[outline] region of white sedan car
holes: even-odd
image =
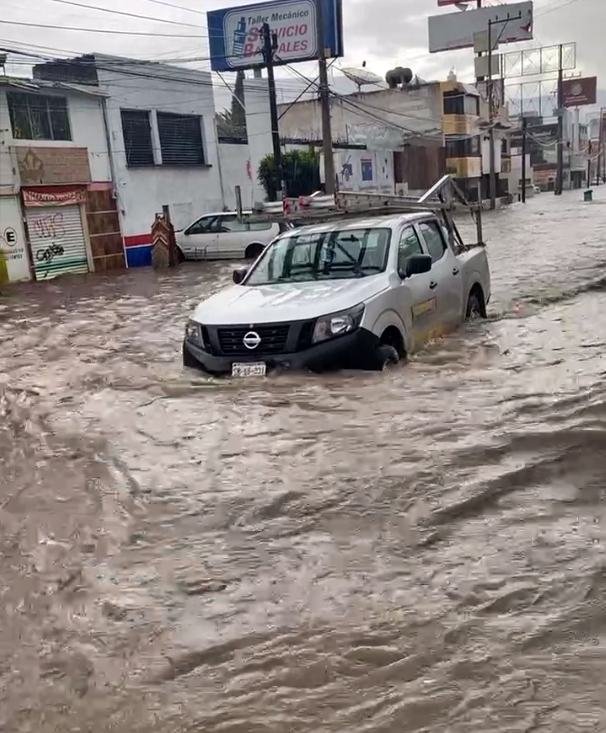
[[[207,213],[184,229],[176,232],[176,242],[185,260],[222,259],[256,259],[266,246],[280,233],[278,223],[249,222],[250,212],[245,212],[240,220],[236,212]]]

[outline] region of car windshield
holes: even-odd
[[[275,242],[268,248],[247,279],[246,285],[260,285],[317,280],[356,278],[372,275],[385,270],[387,261],[391,231],[386,228],[355,229],[337,230],[318,233],[305,233],[281,239]]]

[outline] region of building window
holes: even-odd
[[[144,110],[121,110],[122,126],[124,141],[127,166],[131,167],[142,166],[154,166],[154,161],[149,112]]]
[[[479,100],[477,96],[451,92],[444,94],[444,114],[451,114],[479,116]]]
[[[201,117],[193,115],[186,115],[158,112],[157,116],[159,139],[163,165],[200,165],[205,163],[201,131]]]
[[[67,107],[67,101],[65,97],[48,96],[26,93],[16,93],[11,92],[7,94],[13,138],[17,139],[38,140],[72,140]]]
[[[475,137],[459,139],[446,139],[445,150],[446,154],[446,158],[460,158],[481,156],[479,137],[475,135]]]

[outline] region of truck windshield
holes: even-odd
[[[391,230],[386,228],[365,228],[357,229],[337,230],[319,233],[297,235],[281,239],[269,247],[247,279],[246,285],[262,285],[289,282],[366,277],[385,270],[389,248]]]

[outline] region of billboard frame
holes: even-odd
[[[221,9],[207,12],[207,23],[209,38],[211,70],[216,71],[235,71],[261,67],[265,65],[262,52],[261,25],[266,22],[270,25],[270,29],[277,32],[279,45],[274,58],[274,66],[318,59],[319,51],[316,22],[320,2],[324,34],[324,45],[326,58],[343,57],[342,0],[269,0],[264,2]],[[307,15],[302,16],[304,8]],[[301,32],[303,25],[306,31]],[[303,19],[297,23],[298,17]],[[286,50],[280,51],[283,46]]]
[[[576,77],[565,79],[561,82],[562,107],[571,108],[588,105],[594,105],[597,101],[597,76],[589,77]]]
[[[468,10],[464,12],[445,13],[428,17],[429,52],[433,53],[474,47],[474,34],[484,31],[488,28],[489,20],[493,23],[502,23],[502,30],[498,39],[499,44],[530,40],[533,38],[533,0],[522,0],[513,4],[485,7]],[[508,18],[512,18],[509,22],[505,22]]]

